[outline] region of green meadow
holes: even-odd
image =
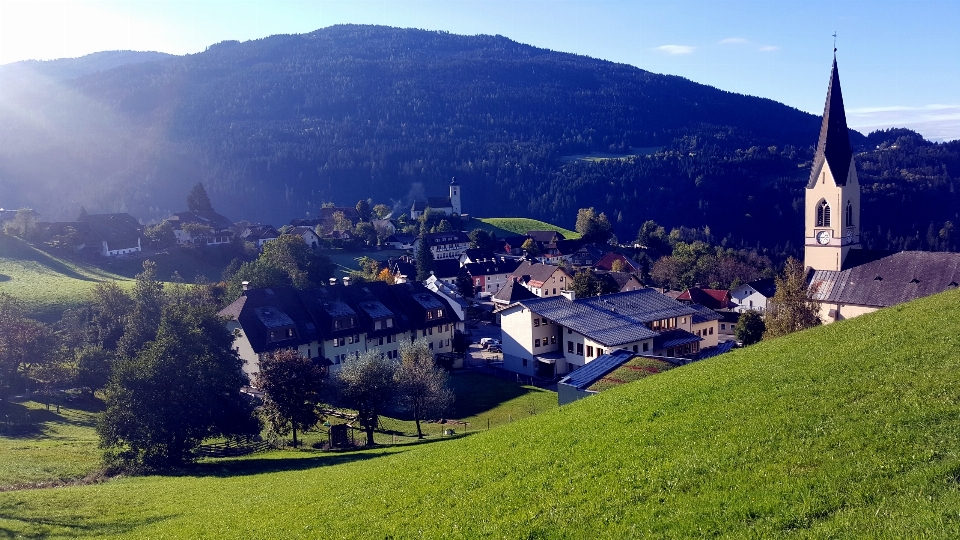
[[[960,290],[767,342],[612,388],[598,395],[493,429],[455,438],[351,452],[276,452],[246,458],[203,463],[178,475],[118,478],[98,485],[14,491],[0,494],[0,535],[28,538],[103,537],[152,538],[629,538],[645,537],[822,538],[957,538],[960,527]]]
[[[518,235],[522,235],[531,230],[546,230],[557,231],[563,234],[566,239],[578,239],[582,236],[576,232],[538,220],[526,218],[474,218],[466,227],[471,230],[477,228],[493,232],[499,237]]]

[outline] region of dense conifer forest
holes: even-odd
[[[463,185],[464,211],[474,215],[523,215],[572,227],[578,209],[592,206],[610,216],[619,240],[631,240],[642,223],[651,219],[667,227],[709,227],[715,237],[782,250],[801,244],[803,191],[819,128],[819,118],[767,99],[734,94],[672,76],[654,74],[634,67],[520,44],[501,36],[473,36],[373,26],[337,26],[302,35],[279,35],[253,41],[219,43],[198,54],[179,57],[111,60],[117,67],[87,59],[83,75],[63,80],[69,69],[0,68],[0,206],[32,206],[47,220],[74,218],[81,205],[91,212],[127,211],[149,223],[182,208],[182,193],[202,181],[227,217],[283,224],[293,217],[315,215],[324,201],[352,205],[361,198],[405,208],[416,194],[443,195],[452,175]],[[959,218],[955,184],[960,178],[960,142],[934,144],[905,129],[863,135],[851,131],[864,191],[863,227],[868,247],[956,249],[952,225]]]

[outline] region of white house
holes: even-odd
[[[445,232],[429,233],[421,235],[415,242],[413,248],[415,250],[419,249],[421,242],[425,242],[431,251],[435,261],[452,259],[459,263],[460,256],[469,248],[470,240],[468,236],[461,231]]]
[[[775,279],[761,279],[739,286],[731,291],[731,300],[737,306],[733,309],[740,313],[751,310],[756,311],[761,313],[765,313],[769,307],[768,303],[774,297],[776,290]]]
[[[510,371],[545,378],[566,374],[615,349],[665,356],[685,356],[697,354],[702,338],[690,332],[695,310],[658,293],[651,288],[574,300],[569,292],[562,296],[522,300],[497,310],[501,320],[504,367]]]

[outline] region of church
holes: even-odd
[[[863,249],[860,242],[861,210],[861,192],[846,121],[836,57],[834,56],[819,139],[805,195],[805,215],[804,262],[807,269],[808,295],[821,303],[820,319],[824,324],[853,317],[879,309],[957,288],[960,281],[960,253],[910,251],[896,252]]]
[[[454,176],[449,186],[449,197],[428,197],[426,201],[420,200],[414,202],[411,209],[410,215],[411,219],[417,219],[429,208],[433,212],[451,215],[455,214],[462,215],[460,186]]]

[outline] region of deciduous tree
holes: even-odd
[[[367,436],[367,446],[375,445],[373,434],[382,413],[397,397],[397,387],[393,379],[399,364],[394,360],[385,358],[379,351],[371,350],[363,353],[357,358],[347,360],[336,375],[335,384],[338,397],[344,405],[356,410],[358,419]]]
[[[264,354],[260,360],[260,370],[256,378],[256,385],[265,395],[263,410],[265,418],[275,433],[283,436],[292,431],[294,448],[298,445],[297,435],[315,426],[322,418],[318,406],[323,378],[323,371],[309,359],[292,349],[285,349]]]
[[[194,450],[206,438],[225,436],[236,437],[259,433],[259,424],[252,415],[253,408],[239,391],[248,381],[242,370],[242,362],[232,348],[233,337],[212,310],[181,305],[165,308],[156,338],[134,356],[119,359],[106,392],[106,408],[96,428],[109,458],[116,458],[121,465],[137,467],[162,468],[181,465],[195,458]]]
[[[399,351],[401,362],[395,373],[394,379],[396,383],[400,403],[408,407],[414,418],[417,428],[418,438],[423,438],[421,420],[433,415],[441,415],[453,403],[454,395],[449,386],[449,375],[435,363],[433,354],[430,350],[426,341],[421,339],[412,343],[402,342]]]
[[[819,325],[820,303],[809,297],[805,276],[805,270],[802,262],[792,257],[787,260],[783,271],[776,279],[776,292],[767,311],[765,322],[767,327],[763,338],[774,338]]]
[[[749,310],[741,314],[739,319],[734,328],[734,334],[738,341],[745,345],[751,345],[762,340],[766,327],[761,314],[753,310]]]

